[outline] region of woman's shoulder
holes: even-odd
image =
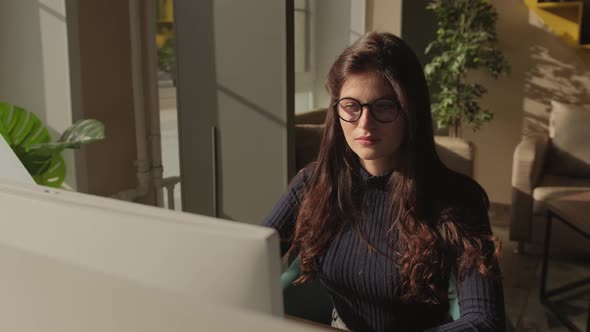
[[[314,172],[316,168],[316,162],[312,162],[301,169],[295,175],[290,182],[290,186],[291,188],[302,189],[307,185]]]
[[[305,181],[309,180],[314,172],[317,166],[317,162],[311,162],[299,170],[293,179],[297,179],[301,181]]]

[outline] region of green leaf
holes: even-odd
[[[1,121],[0,123],[0,134],[9,146],[12,145],[12,142],[9,137],[7,131],[4,127],[3,123]],[[0,106],[1,108],[1,104]]]
[[[429,61],[424,68],[426,78],[432,92],[432,114],[440,127],[454,125],[457,121],[478,128],[484,123],[493,119],[492,114],[479,106],[479,99],[486,93],[486,89],[478,84],[469,84],[465,81],[470,70],[486,69],[492,78],[498,78],[501,74],[509,74],[510,67],[497,45],[496,23],[498,16],[494,6],[487,0],[433,0],[427,5],[427,9],[433,11],[437,21],[436,39],[430,42],[424,52],[428,55]]]
[[[40,119],[36,115],[21,108],[7,103],[0,102],[0,123],[2,123],[3,136],[5,137],[10,146],[14,148],[16,146],[21,147],[25,151],[30,146],[35,144],[48,142],[51,140],[50,135],[47,129]]]
[[[38,184],[54,187],[60,187],[65,178],[66,166],[60,152],[67,148],[78,148],[82,144],[93,142],[104,138],[104,125],[96,120],[85,120],[77,122],[65,131],[57,142],[51,142],[50,134],[43,122],[34,114],[16,106],[0,101],[0,133]]]
[[[61,142],[67,142],[76,143],[79,145],[93,142],[104,139],[104,125],[100,121],[92,119],[88,119],[84,120],[80,120],[74,124],[63,133],[59,140]]]
[[[80,145],[90,143],[104,139],[104,125],[99,121],[92,119],[78,121],[65,131],[57,142],[41,143],[29,147],[28,152],[39,155],[49,155],[59,153],[65,149],[78,149]]]
[[[57,154],[52,157],[49,166],[46,171],[41,174],[32,176],[36,183],[42,185],[56,188],[60,188],[63,183],[65,179],[66,173],[66,166],[64,160],[60,154]]]
[[[50,142],[50,136],[46,127],[36,115],[27,111],[22,108],[6,103],[0,101],[0,130],[8,143],[27,170],[32,175],[39,174],[48,168],[51,156],[33,156],[28,153],[28,149],[35,144],[40,144]]]
[[[53,158],[53,154],[49,154],[47,155],[30,153],[20,152],[20,153],[15,151],[17,155],[29,173],[33,176],[37,176],[42,174],[48,170]]]

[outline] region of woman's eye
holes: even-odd
[[[385,112],[394,111],[396,107],[394,103],[378,103],[380,104],[376,104],[374,107],[375,110],[381,112]]]

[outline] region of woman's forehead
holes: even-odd
[[[344,80],[340,90],[340,98],[349,97],[365,101],[371,100],[382,97],[394,97],[395,93],[390,82],[381,75],[374,72],[367,72],[365,73],[353,74]]]

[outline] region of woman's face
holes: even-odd
[[[403,111],[397,107],[399,113],[392,122],[384,123],[377,121],[374,116],[370,114],[368,106],[364,106],[359,119],[353,122],[349,122],[339,119],[347,144],[359,158],[362,166],[373,175],[379,175],[396,167],[399,157],[397,153],[404,137],[405,131],[405,124]],[[341,89],[339,99],[346,98],[354,98],[362,104],[367,104],[382,98],[397,100],[396,95],[390,83],[378,74],[373,72],[350,75],[344,82]],[[386,103],[383,108],[373,104],[374,112],[390,110]],[[341,112],[346,105],[341,103],[337,108]]]

